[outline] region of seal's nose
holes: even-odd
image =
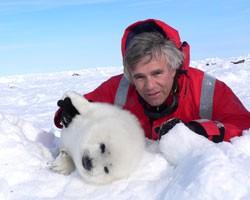
[[[88,156],[83,156],[82,159],[82,164],[85,169],[89,171],[93,168],[92,159]]]

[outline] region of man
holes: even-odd
[[[112,77],[92,92],[84,95],[88,100],[95,102],[105,102],[118,105],[127,110],[131,111],[139,120],[147,138],[154,140],[159,139],[161,135],[165,134],[176,124],[183,121],[187,126],[195,132],[206,137],[214,142],[229,141],[232,137],[241,135],[243,130],[250,128],[250,114],[229,87],[222,82],[212,77],[197,69],[189,67],[189,45],[185,42],[181,42],[178,32],[176,30],[159,20],[149,19],[150,20],[140,21],[133,24],[126,29],[122,39],[122,51],[124,67],[124,74]],[[67,126],[77,113],[71,103],[67,100],[57,103],[61,107],[57,112],[55,116],[55,124],[58,128],[62,128],[62,124]]]

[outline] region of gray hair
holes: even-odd
[[[181,66],[182,63],[184,58],[184,54],[177,47],[174,41],[166,39],[160,33],[156,32],[145,32],[137,35],[131,40],[129,45],[125,52],[124,59],[123,58],[124,74],[132,84],[132,80],[131,73],[135,67],[137,63],[146,57],[149,57],[148,63],[153,59],[157,59],[157,60],[161,59],[161,56],[165,56],[166,60],[166,63],[170,71],[177,69]]]

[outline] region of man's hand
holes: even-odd
[[[158,139],[160,140],[162,136],[166,134],[177,124],[183,122],[179,119],[177,118],[173,118],[171,119],[170,119],[162,124],[160,127],[157,127],[155,128],[155,132],[159,134],[159,135]]]
[[[62,109],[60,117],[61,123],[67,128],[70,123],[75,116],[75,115],[80,114],[77,110],[73,105],[70,98],[68,97],[67,97],[63,100],[59,100],[57,103],[58,106]]]
[[[155,128],[155,132],[159,134],[159,135],[158,139],[160,140],[162,136],[168,133],[176,124],[181,123],[182,123],[187,127],[194,132],[207,138],[209,138],[209,136],[206,131],[205,128],[196,120],[188,122],[190,123],[185,123],[181,120],[177,118],[172,118],[165,122],[159,127],[157,127]],[[218,128],[218,130],[219,134],[211,134],[212,137],[209,139],[216,143],[221,142],[222,142],[225,134],[225,130],[224,125],[216,121],[212,121]]]

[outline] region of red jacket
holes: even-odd
[[[125,109],[131,111],[139,120],[145,132],[145,136],[154,140],[158,139],[158,134],[153,130],[169,119],[174,118],[178,118],[187,123],[196,120],[201,124],[206,131],[210,140],[214,135],[218,135],[220,134],[217,123],[213,122],[219,122],[224,125],[225,131],[224,141],[229,141],[230,138],[241,135],[243,130],[250,128],[250,114],[229,87],[224,83],[216,79],[209,76],[200,70],[189,67],[189,45],[186,43],[181,43],[178,32],[174,29],[162,22],[157,20],[148,20],[134,23],[126,29],[122,41],[122,53],[124,57],[126,40],[130,32],[135,27],[146,22],[152,22],[157,24],[166,34],[167,38],[174,40],[178,48],[181,48],[185,56],[185,58],[182,66],[182,70],[186,70],[187,74],[181,74],[178,78],[178,107],[174,112],[166,116],[152,122],[144,112],[143,106],[139,101],[135,88],[125,80],[123,74],[112,77],[97,88],[94,91],[84,95],[86,98],[95,102],[105,102],[113,104],[117,104],[117,93],[123,93],[118,101],[124,101],[122,104],[118,103]],[[55,115],[55,123],[58,128],[61,128],[59,117],[60,108]],[[171,102],[173,97],[171,94],[166,101]],[[127,84],[127,89],[123,86],[124,82]]]

